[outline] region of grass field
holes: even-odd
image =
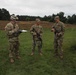
[[[76,28],[66,28],[64,39],[63,47],[64,51],[64,58],[65,59],[61,60],[57,57],[58,58],[54,57],[53,41],[53,32],[52,34],[49,28],[45,28],[47,29],[44,29],[43,38],[43,56],[39,56],[37,49],[36,50],[35,54],[34,56],[30,56],[32,45],[32,41],[31,37],[30,32],[26,33],[22,33],[20,36],[20,44],[21,42],[20,49],[20,53],[21,59],[19,60],[15,59],[15,63],[11,64],[9,61],[8,54],[8,42],[4,31],[0,31],[0,75],[76,75]]]

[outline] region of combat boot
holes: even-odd
[[[19,56],[15,57],[18,59],[21,59],[21,57]]]
[[[32,52],[31,55],[32,57],[34,54],[34,52]]]
[[[40,56],[44,55],[40,52],[40,54],[39,52]]]
[[[60,56],[60,59],[63,59],[63,56]]]
[[[11,63],[14,63],[14,59],[12,57],[10,60]]]

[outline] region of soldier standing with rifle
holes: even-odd
[[[62,60],[63,58],[63,51],[62,47],[63,41],[63,37],[65,29],[64,23],[61,22],[59,16],[56,16],[55,18],[55,22],[56,22],[52,28],[52,30],[50,31],[54,32],[55,36],[54,34],[54,45],[55,55],[58,56],[59,55]],[[59,53],[58,51],[59,49]]]
[[[40,24],[40,19],[38,17],[36,20],[36,24],[31,27],[30,31],[32,35],[33,39],[33,47],[31,55],[34,55],[36,44],[38,48],[38,50],[40,55],[42,55],[42,50],[41,52],[42,46],[42,35],[43,31],[42,30],[42,26]]]
[[[18,32],[21,33],[19,30],[19,27],[16,21],[18,18],[13,14],[12,16],[11,14],[10,20],[11,18],[11,22],[6,25],[5,28],[6,33],[8,38],[9,44],[9,52],[10,62],[13,63],[14,61],[14,54],[18,60],[19,58],[20,60],[19,51],[19,40],[18,36],[19,36]]]

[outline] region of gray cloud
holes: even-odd
[[[66,15],[69,15],[76,14],[76,0],[1,0],[0,3],[0,8],[6,8],[12,15],[12,13],[22,15],[35,15],[39,16],[50,15],[54,13],[56,14],[57,13],[61,11],[65,12]]]

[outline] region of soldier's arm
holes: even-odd
[[[55,23],[52,27],[51,32],[55,32]]]
[[[33,25],[30,29],[30,33],[33,35],[36,35],[36,32],[34,31],[34,27]]]
[[[13,28],[12,32],[15,33],[19,31],[19,26],[16,24],[14,30]]]
[[[5,31],[12,31],[12,26],[8,23],[5,27]]]
[[[63,35],[65,31],[65,26],[62,22],[62,27],[61,25],[62,29],[61,34]]]
[[[43,29],[41,25],[41,29],[40,33],[41,37],[43,33]]]
[[[60,31],[59,35],[64,35],[65,30],[65,26],[63,22],[61,25],[61,33]]]
[[[19,28],[17,24],[14,30],[11,25],[7,24],[5,28],[5,31],[10,35],[11,35],[19,30]]]
[[[8,35],[14,34],[13,33],[12,28],[8,23],[5,27],[5,30]]]

